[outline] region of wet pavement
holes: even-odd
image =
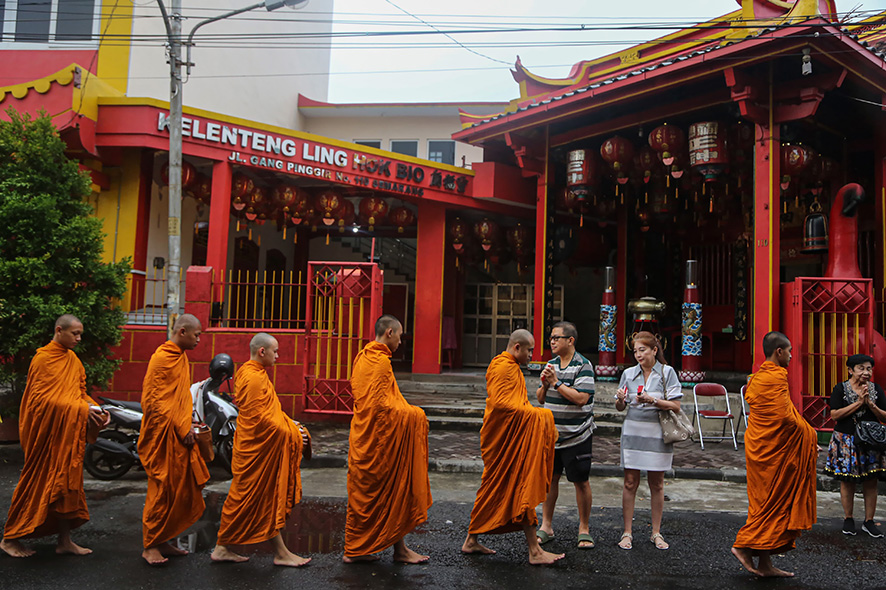
[[[27,590],[33,588],[234,589],[312,587],[319,588],[588,588],[761,588],[881,588],[886,587],[886,541],[860,536],[846,539],[839,531],[841,520],[828,505],[815,528],[800,539],[798,550],[774,559],[777,566],[800,573],[796,579],[766,582],[756,580],[740,568],[728,550],[743,521],[742,485],[723,482],[670,482],[663,531],[672,548],[658,552],[649,541],[648,499],[641,492],[634,526],[635,548],[627,552],[615,546],[622,528],[615,478],[594,478],[595,502],[590,528],[599,545],[594,550],[579,551],[572,540],[577,531],[574,504],[564,487],[555,521],[557,538],[546,548],[567,554],[565,560],[552,567],[531,567],[526,562],[524,542],[520,533],[480,538],[499,553],[493,556],[465,556],[460,553],[478,480],[475,474],[432,474],[432,487],[436,500],[427,520],[407,539],[411,547],[432,557],[427,565],[409,566],[392,563],[390,550],[383,553],[380,563],[349,565],[341,564],[345,510],[343,469],[304,470],[305,500],[295,509],[285,531],[286,541],[295,552],[313,558],[305,569],[274,568],[267,543],[245,548],[252,561],[244,564],[213,564],[208,558],[215,541],[226,481],[214,480],[206,493],[207,508],[203,518],[181,538],[180,543],[194,554],[172,560],[165,566],[150,568],[141,559],[140,515],[144,500],[144,484],[135,473],[125,481],[85,483],[92,520],[74,533],[76,541],[96,551],[86,558],[54,556],[51,538],[30,543],[39,553],[33,558],[18,560],[0,556],[0,587]],[[7,507],[12,488],[0,488],[0,506]],[[825,493],[818,504],[839,504],[835,495]],[[0,466],[4,482],[10,466]]]

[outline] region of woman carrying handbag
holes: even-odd
[[[674,369],[665,363],[661,344],[654,334],[642,330],[633,337],[633,351],[638,364],[625,370],[622,375],[616,399],[616,410],[621,411],[628,410],[622,427],[621,442],[621,464],[624,469],[623,506],[624,532],[618,544],[622,549],[632,549],[632,523],[637,490],[639,486],[641,469],[646,471],[651,497],[652,534],[650,540],[657,548],[663,550],[669,547],[660,532],[664,503],[664,472],[672,468],[673,445],[664,443],[659,418],[660,411],[667,410],[679,411],[682,392],[680,382]]]

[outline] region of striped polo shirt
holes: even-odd
[[[591,436],[595,426],[593,415],[594,393],[595,384],[593,366],[585,357],[576,351],[568,365],[564,368],[560,369],[560,357],[555,357],[548,362],[555,371],[557,378],[567,386],[589,395],[587,403],[581,407],[563,397],[551,386],[546,393],[544,407],[552,411],[559,436],[555,448],[559,449],[573,446],[584,442]]]

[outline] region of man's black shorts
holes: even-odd
[[[562,474],[565,468],[567,480],[573,483],[581,483],[589,480],[592,458],[592,440],[593,436],[589,436],[587,440],[575,445],[560,449],[555,450],[553,474],[556,476]]]

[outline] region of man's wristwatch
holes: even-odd
[[[558,380],[554,385],[553,387],[556,391],[562,384],[563,386],[563,382]]]

